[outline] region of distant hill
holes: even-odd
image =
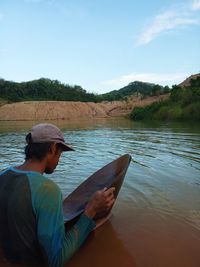
[[[122,100],[126,100],[129,96],[134,95],[146,97],[149,96],[156,96],[165,93],[169,92],[169,87],[163,87],[159,85],[137,81],[135,81],[120,89],[112,91],[108,93],[99,95],[91,93],[89,93],[79,85],[74,85],[74,86],[62,83],[57,80],[52,80],[45,78],[41,78],[36,80],[25,82],[18,83],[11,81],[7,81],[3,79],[0,79],[0,98],[7,101],[11,102],[32,101],[70,101],[93,102],[111,101]]]
[[[45,78],[35,80],[26,82],[19,83],[11,81],[7,81],[3,79],[0,79],[0,98],[6,100],[10,102],[33,101],[53,100],[54,101],[71,101],[92,102],[98,102],[96,95],[86,92],[81,86],[77,85],[71,86],[73,85],[64,84],[56,80],[52,80]]]
[[[8,105],[5,103],[31,101],[60,101],[91,102],[115,101],[111,103],[101,103],[99,107],[105,109],[101,105],[107,104],[109,108],[106,107],[106,114],[113,114],[123,110],[123,112],[132,111],[130,117],[135,120],[145,119],[176,120],[195,120],[200,121],[200,74],[194,74],[178,85],[174,85],[171,90],[168,86],[163,87],[157,84],[147,83],[136,81],[130,83],[126,86],[118,90],[115,90],[105,94],[99,95],[89,93],[80,86],[76,85],[72,86],[67,84],[62,83],[57,80],[52,80],[44,78],[26,82],[19,83],[2,79],[0,79],[0,103],[1,109]],[[96,109],[92,106],[91,114],[96,113]],[[148,104],[154,102],[154,104],[150,105]],[[69,106],[74,103],[68,103]],[[47,103],[40,103],[45,105]],[[141,104],[140,101],[144,101]],[[90,106],[90,103],[86,105]]]
[[[106,93],[101,95],[102,99],[110,101],[116,100],[120,100],[125,99],[130,96],[133,95],[140,95],[145,97],[148,96],[157,95],[170,92],[169,91],[169,87],[167,86],[164,87],[157,84],[149,83],[139,81],[135,81],[128,84],[128,85],[118,90],[110,91],[112,92]]]
[[[167,86],[164,87],[160,85],[152,83],[137,81],[132,82],[118,90],[114,90],[104,94],[98,94],[89,93],[79,85],[71,85],[62,83],[57,80],[53,80],[45,78],[41,78],[36,80],[24,82],[19,83],[11,81],[7,81],[3,79],[0,79],[0,104],[3,105],[6,101],[10,102],[33,101],[70,101],[91,102],[114,101],[127,100],[131,96],[140,96],[143,98],[151,96],[158,96],[170,92],[170,88]],[[200,77],[200,74],[196,74],[191,76],[177,86],[181,88],[187,87],[194,83],[196,79]]]

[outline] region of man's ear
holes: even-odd
[[[55,154],[57,150],[57,148],[56,143],[52,143],[51,147],[50,148],[50,153]]]

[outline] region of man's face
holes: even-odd
[[[45,173],[49,174],[53,173],[55,169],[58,164],[62,151],[62,150],[57,148],[55,143],[54,145],[53,143],[52,149],[49,153],[47,162],[45,170]]]

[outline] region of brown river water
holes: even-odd
[[[180,123],[136,123],[129,120],[116,118],[114,119],[102,119],[86,121],[70,121],[55,122],[64,132],[66,140],[73,145],[76,151],[63,154],[55,173],[49,176],[60,186],[64,197],[72,191],[85,179],[97,170],[118,157],[127,153],[133,157],[119,195],[113,209],[111,218],[103,225],[93,232],[85,243],[66,266],[73,267],[103,267],[113,266],[118,267],[200,267],[200,125]],[[36,122],[0,122],[0,169],[19,164],[23,159],[24,138],[26,131]],[[0,267],[12,266],[1,259]]]

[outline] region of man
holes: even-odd
[[[25,161],[22,165],[15,167],[11,167],[0,173],[0,241],[6,258],[10,261],[14,263],[29,265],[30,264],[34,265],[45,264],[51,267],[62,267],[71,257],[84,241],[95,226],[93,219],[97,212],[103,211],[110,208],[114,202],[114,187],[107,190],[103,189],[96,192],[86,206],[85,210],[78,221],[69,231],[65,231],[62,208],[62,196],[59,187],[52,181],[44,177],[43,173],[52,173],[55,169],[59,161],[60,156],[63,151],[68,151],[73,150],[70,146],[65,143],[62,132],[54,125],[45,123],[34,126],[26,137],[27,146],[25,148]]]

